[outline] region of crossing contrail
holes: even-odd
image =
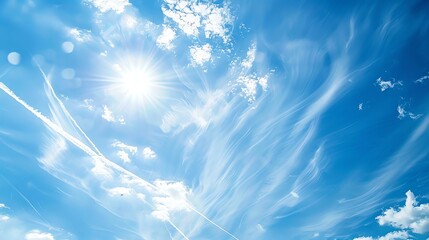
[[[91,145],[96,152],[101,156],[104,156],[86,134],[80,127],[68,111],[61,100],[59,99],[54,90],[50,82],[50,80],[37,62],[36,63],[36,64],[43,77],[45,81],[45,82],[54,98],[57,102],[61,108],[61,109],[72,123],[79,131]]]
[[[50,128],[62,136],[87,154],[94,159],[102,162],[113,169],[139,180],[140,181],[145,184],[145,186],[165,195],[170,196],[168,192],[163,191],[153,184],[145,180],[131,172],[125,169],[103,156],[101,153],[99,155],[96,151],[99,150],[94,146],[95,151],[88,146],[84,143],[67,132],[62,128],[53,122],[36,109],[29,105],[21,99],[10,89],[2,82],[0,82],[0,89],[29,111],[43,122]],[[191,204],[186,201],[186,203],[190,209],[202,217],[222,231],[237,240],[239,239],[211,220],[203,214],[194,208]],[[185,239],[189,240],[183,233],[180,229],[178,229],[169,219],[168,221]],[[54,92],[52,86],[48,85],[53,93]],[[92,143],[86,135],[88,141]],[[76,121],[73,123],[77,125]],[[65,108],[63,104],[62,107]],[[52,95],[56,96],[55,94]]]

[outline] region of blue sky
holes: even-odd
[[[0,230],[3,239],[49,240],[68,239],[350,239],[358,240],[429,239],[429,47],[429,4],[424,1],[269,1],[125,0],[87,0],[79,1],[5,0],[0,3]]]

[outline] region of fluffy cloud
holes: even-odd
[[[154,151],[149,147],[145,147],[143,150],[143,156],[145,160],[148,160],[156,158],[156,156],[157,156],[155,151]]]
[[[376,84],[380,87],[381,91],[384,91],[390,88],[393,88],[398,85],[403,85],[401,81],[393,82],[395,81],[387,81],[383,80],[380,76],[376,81]]]
[[[7,221],[11,218],[10,217],[6,215],[0,215],[0,221],[6,222]]]
[[[123,125],[124,123],[125,125],[125,120],[123,116],[115,116],[111,110],[105,105],[104,104],[103,109],[102,118],[108,122],[116,123],[117,122]]]
[[[241,95],[247,99],[249,103],[255,102],[258,89],[258,85],[260,87],[262,91],[266,91],[268,86],[268,75],[267,75],[260,77],[252,74],[250,75],[244,75],[240,76],[237,80],[237,84],[241,91]]]
[[[71,37],[77,41],[80,42],[87,42],[91,40],[92,39],[91,32],[88,30],[79,29],[75,28],[71,28],[68,33],[70,37]]]
[[[155,217],[163,221],[169,221],[171,212],[190,211],[187,203],[187,199],[191,192],[182,182],[164,181],[160,180],[156,180],[153,184],[157,187],[159,196],[153,198],[154,210],[151,214]]]
[[[211,55],[212,49],[210,45],[208,44],[206,44],[202,46],[194,46],[190,47],[190,51],[192,62],[195,65],[202,65],[207,62],[211,60]]]
[[[104,13],[109,11],[113,11],[119,14],[120,13],[121,13],[126,9],[124,8],[131,5],[128,0],[87,0],[87,2],[88,2],[98,9],[101,13]]]
[[[0,208],[6,208],[6,205],[2,203],[0,203]]]
[[[117,156],[122,160],[123,160],[124,163],[131,163],[131,160],[128,153],[122,150],[120,150],[117,152]]]
[[[388,233],[384,236],[378,237],[379,238],[367,237],[362,237],[354,238],[354,240],[394,240],[409,239],[410,235],[405,231],[395,231],[393,232]]]
[[[174,48],[173,41],[176,37],[176,33],[173,29],[166,25],[163,25],[163,31],[161,35],[157,38],[156,42],[159,47],[168,50],[170,50]]]
[[[54,238],[52,234],[39,231],[40,230],[32,230],[25,235],[25,239],[28,240],[54,240]]]
[[[406,196],[406,200],[405,205],[397,210],[393,208],[390,208],[382,213],[383,214],[376,218],[380,225],[390,225],[397,228],[404,229],[411,229],[415,233],[419,233],[421,234],[429,232],[429,204],[418,204],[414,195],[411,191],[407,191]]]
[[[102,118],[109,122],[114,122],[115,120],[115,116],[114,118],[113,113],[105,104],[103,107],[103,111]]]
[[[97,176],[104,179],[111,179],[112,177],[112,170],[106,166],[107,165],[100,160],[95,160],[94,165],[94,166],[91,170],[92,173]]]
[[[129,155],[134,155],[137,153],[138,149],[137,147],[129,145],[126,144],[117,140],[115,140],[111,145],[116,148],[118,149],[117,154],[118,157],[125,163],[130,163],[131,161]]]
[[[233,20],[231,16],[229,7],[227,5],[221,6],[207,2],[198,2],[195,0],[165,0],[165,4],[163,5],[162,10],[165,16],[177,24],[178,28],[182,30],[187,35],[198,36],[202,30],[206,39],[215,36],[221,37],[226,42],[229,40],[228,35]]]
[[[247,52],[247,57],[241,62],[241,66],[245,69],[250,69],[253,65],[254,60],[255,62],[256,50],[256,44],[252,44],[248,51]]]

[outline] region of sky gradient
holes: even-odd
[[[149,239],[242,239],[347,239],[360,240],[429,239],[429,4],[425,1],[299,1],[133,0],[3,0],[0,7],[0,238],[34,240],[89,239],[118,240]]]

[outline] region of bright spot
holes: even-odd
[[[75,76],[75,70],[71,68],[66,68],[62,70],[61,75],[64,78],[62,79],[70,80],[74,78]]]
[[[137,25],[137,21],[135,17],[128,15],[124,15],[121,19],[121,25],[124,27],[129,28],[133,28]]]
[[[121,78],[122,82],[121,84],[124,89],[126,93],[132,96],[143,97],[145,97],[149,95],[151,91],[151,86],[153,83],[153,77],[152,73],[142,70],[133,70],[123,73],[122,80]]]
[[[8,54],[7,58],[9,63],[13,65],[18,65],[20,62],[20,54],[16,52],[12,52]]]
[[[71,42],[67,41],[63,43],[62,46],[62,50],[66,53],[72,53],[74,49],[74,44]]]

